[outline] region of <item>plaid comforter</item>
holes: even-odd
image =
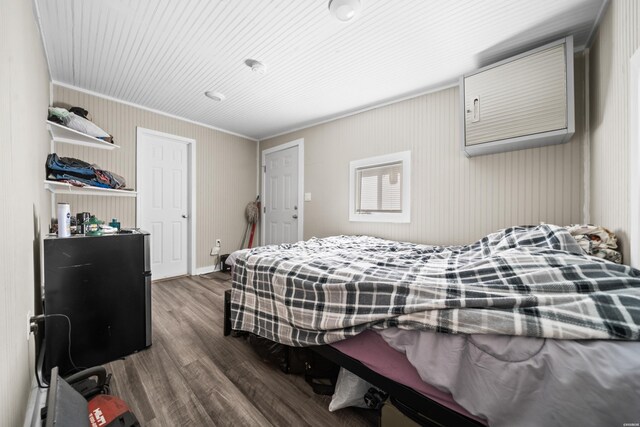
[[[339,236],[296,243],[256,248],[238,257],[234,270],[231,309],[232,326],[287,345],[301,346],[331,343],[355,335],[368,328],[396,327],[451,333],[478,334],[499,334],[566,339],[607,339],[640,340],[640,271],[586,255],[565,228],[549,225],[532,227],[515,227],[502,230],[467,246],[430,246],[390,241],[366,236]]]

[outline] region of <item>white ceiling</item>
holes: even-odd
[[[540,43],[573,33],[575,46],[584,46],[605,0],[363,0],[362,14],[354,22],[343,24],[333,19],[328,12],[328,0],[35,0],[53,81],[91,91],[254,138],[260,139],[388,101],[409,96],[452,81],[462,74]],[[258,59],[267,65],[268,71],[263,76],[253,72],[243,64],[246,58]],[[227,97],[223,102],[214,102],[203,95],[208,89],[221,92]]]

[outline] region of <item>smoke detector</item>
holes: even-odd
[[[205,96],[209,97],[211,99],[218,102],[222,101],[226,99],[226,96],[223,94],[219,92],[213,91],[207,91],[206,93],[205,91]]]
[[[346,23],[351,21],[356,18],[359,14],[361,9],[361,4],[360,0],[330,0],[328,7],[331,14],[334,18],[341,22]]]
[[[260,74],[265,74],[267,70],[267,69],[266,65],[259,61],[254,59],[247,59],[244,64],[251,68],[252,71],[257,73]]]

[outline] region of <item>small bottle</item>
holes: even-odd
[[[118,222],[117,218],[113,218],[111,222],[110,221],[109,226],[114,228],[118,230],[116,231],[120,231],[120,222]]]
[[[57,208],[58,232],[58,237],[64,238],[65,237],[70,237],[71,233],[70,226],[70,205],[67,203],[58,203]]]
[[[79,228],[79,234],[85,234],[86,232],[85,225],[90,218],[91,216],[92,215],[88,212],[77,213],[77,224]]]

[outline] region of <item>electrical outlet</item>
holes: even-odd
[[[32,311],[28,310],[27,315],[27,341],[31,340],[30,339],[31,331],[31,312]]]
[[[219,248],[221,247],[221,241],[220,239],[216,239],[216,241],[215,246]]]

